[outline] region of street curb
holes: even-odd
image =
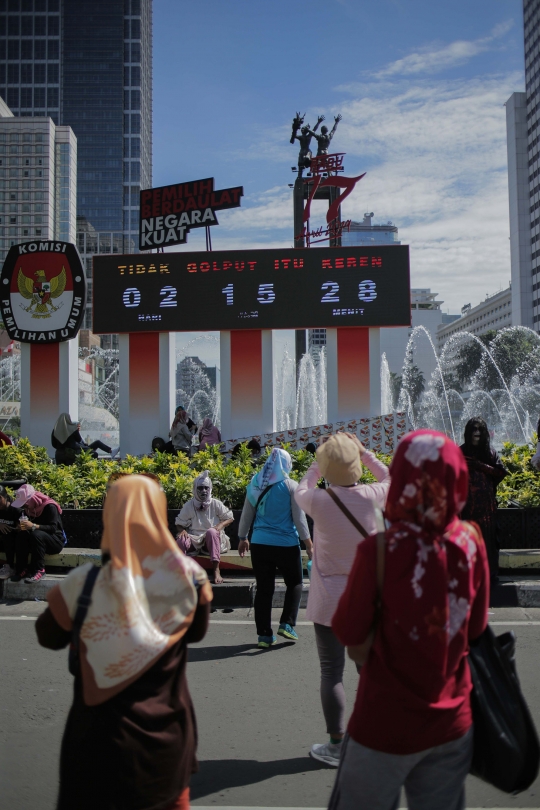
[[[247,579],[243,581],[226,581],[221,585],[212,585],[214,596],[212,606],[217,609],[228,608],[248,608],[253,606],[256,591],[255,580]],[[0,599],[15,601],[46,601],[48,592],[65,578],[65,575],[47,575],[37,583],[0,581]],[[275,588],[272,605],[275,609],[283,607],[286,588],[283,584],[277,583]],[[309,590],[309,585],[306,581],[303,586],[300,608],[306,608]]]

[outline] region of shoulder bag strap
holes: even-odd
[[[332,499],[353,525],[361,534],[364,538],[368,537],[368,533],[361,524],[354,516],[337,495],[331,487],[325,490]]]
[[[80,634],[81,629],[92,601],[91,595],[98,575],[101,569],[97,566],[93,566],[88,573],[81,593],[77,601],[77,610],[73,622],[71,643],[70,643],[68,664],[70,673],[76,675],[79,670]]]
[[[275,484],[269,484],[262,492],[257,500],[254,508],[255,510],[248,534],[248,539],[251,543],[251,538],[253,533],[254,525],[256,519],[257,513],[258,508],[262,501],[264,497]]]

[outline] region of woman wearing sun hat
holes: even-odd
[[[310,752],[312,757],[334,767],[338,767],[345,726],[345,694],[343,684],[345,649],[333,633],[331,625],[333,615],[347,582],[347,578],[353,564],[357,547],[364,538],[332,499],[330,492],[344,505],[369,534],[376,530],[374,504],[384,509],[390,483],[389,470],[374,454],[368,451],[354,435],[342,433],[332,436],[316,450],[316,458],[296,490],[295,497],[297,504],[314,520],[313,560],[306,618],[314,622],[315,634],[321,669],[321,700],[330,742],[313,745]],[[364,465],[378,479],[376,484],[358,484]],[[323,476],[331,485],[328,491],[317,488],[317,482]]]

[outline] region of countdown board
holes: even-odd
[[[95,256],[93,262],[93,331],[99,334],[147,331],[215,331],[241,329],[329,328],[343,326],[381,327],[411,325],[408,245],[370,247],[254,250]]]

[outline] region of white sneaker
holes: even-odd
[[[315,759],[333,767],[337,768],[340,762],[341,748],[342,744],[324,743],[326,744],[319,744],[313,745],[310,751],[310,756]]]
[[[113,459],[116,457],[120,450],[120,447],[118,446],[111,449],[111,459]]]
[[[8,579],[15,574],[15,569],[11,568],[8,564],[4,564],[0,570],[0,580],[6,580]]]

